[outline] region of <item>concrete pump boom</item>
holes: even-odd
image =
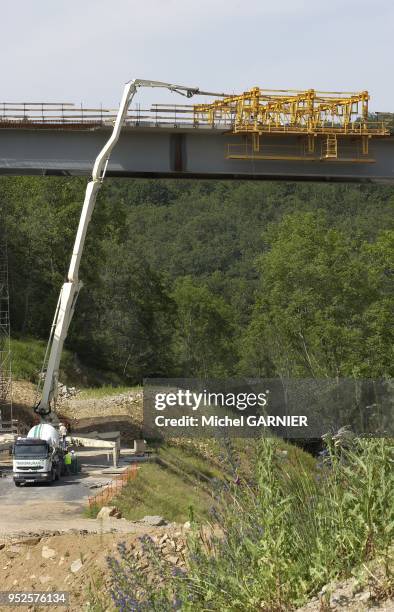
[[[80,263],[85,241],[88,226],[95,204],[98,192],[103,182],[111,153],[117,142],[131,102],[136,92],[139,87],[164,88],[188,97],[195,95],[207,95],[223,97],[229,94],[200,91],[198,88],[147,80],[133,79],[125,85],[111,136],[103,147],[95,161],[92,174],[92,180],[88,183],[66,281],[61,288],[41,373],[39,385],[43,384],[40,400],[33,410],[41,416],[42,421],[51,421],[56,424],[57,416],[49,417],[56,404],[58,388],[58,375],[63,346],[74,311],[77,297],[82,284],[78,277]]]

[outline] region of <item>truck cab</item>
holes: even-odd
[[[63,453],[60,448],[52,445],[51,441],[30,437],[17,439],[13,447],[13,477],[15,486],[19,486],[23,483],[32,482],[38,483],[43,482],[51,483],[59,478],[63,471]]]

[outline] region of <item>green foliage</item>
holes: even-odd
[[[210,494],[199,488],[197,478],[191,479],[180,473],[173,472],[154,463],[146,463],[140,466],[136,478],[126,485],[119,496],[112,501],[121,511],[123,516],[129,520],[137,520],[142,518],[146,515],[161,515],[170,521],[185,522],[189,517],[189,510],[192,505],[197,516],[202,517],[206,516],[210,505]]]
[[[180,370],[184,376],[197,376],[203,378],[225,376],[233,367],[235,360],[232,340],[233,330],[231,309],[222,298],[213,294],[207,287],[196,285],[190,277],[185,277],[177,282],[173,293],[173,297],[177,307],[177,325],[176,348]]]
[[[142,387],[132,387],[112,385],[104,385],[97,387],[85,388],[78,393],[78,399],[97,399],[114,396],[126,393],[142,391]]]
[[[76,386],[83,389],[79,397],[83,399],[112,395],[131,390],[130,387],[121,386],[123,379],[115,373],[108,370],[104,371],[81,364],[76,354],[65,348],[62,354],[62,358],[60,366],[60,381],[70,386]],[[27,380],[36,384],[42,367],[47,344],[46,341],[24,336],[20,336],[11,338],[12,368],[12,375],[14,380]]]
[[[130,384],[140,384],[145,376],[226,376],[235,374],[274,376],[281,374],[373,376],[392,375],[393,351],[391,316],[393,305],[393,262],[394,200],[391,189],[386,186],[155,180],[105,181],[88,232],[80,276],[84,280],[66,346],[92,368],[116,372],[120,380]],[[61,283],[65,277],[85,190],[85,179],[44,177],[1,177],[0,217],[8,229],[12,327],[15,334],[47,339]]]
[[[336,227],[331,227],[326,213],[318,211],[285,215],[280,223],[270,227],[265,236],[270,249],[259,258],[261,278],[259,297],[244,342],[244,369],[254,363],[255,371],[265,373],[275,371],[288,376],[352,376],[377,377],[393,375],[394,337],[389,321],[394,305],[394,294],[387,281],[386,271],[394,268],[393,230],[382,232],[372,244],[358,238],[350,237]]]
[[[81,294],[82,310],[76,322],[72,339],[81,357],[97,367],[102,367],[117,372],[125,379],[132,382],[142,381],[145,376],[163,376],[172,370],[171,333],[174,317],[174,306],[159,276],[146,263],[127,253],[127,246],[120,247],[105,241],[102,248],[106,254],[104,267],[101,271],[98,283],[92,286],[90,295]]]
[[[23,379],[36,383],[41,369],[45,353],[46,343],[32,338],[28,338],[18,339],[14,338],[11,340],[12,362],[12,372],[14,380]],[[68,351],[64,351],[62,356],[61,373],[62,381],[75,380],[76,376],[76,368],[72,354]]]
[[[99,512],[101,508],[98,504],[94,503],[92,504],[87,506],[84,511],[84,516],[87,518],[96,518],[98,513]]]
[[[273,439],[262,439],[253,482],[227,486],[212,512],[212,529],[196,526],[188,544],[189,552],[187,574],[167,575],[164,589],[152,589],[148,601],[162,601],[162,610],[171,609],[172,602],[177,601],[179,611],[216,611],[253,612],[260,609],[269,612],[283,612],[301,605],[332,579],[349,576],[354,569],[374,557],[384,559],[387,580],[392,582],[392,542],[394,534],[394,474],[392,468],[394,449],[392,441],[381,439],[355,441],[351,447],[341,447],[328,440],[328,455],[313,472],[298,469],[298,477],[294,480],[293,465],[281,449],[281,443]],[[129,591],[126,584],[118,585],[114,574],[113,587],[123,587],[123,596],[136,595]]]
[[[189,444],[189,448],[183,448],[179,445],[173,446],[167,444],[157,449],[158,454],[160,459],[165,461],[167,465],[173,466],[181,471],[186,475],[197,479],[202,477],[205,482],[206,479],[221,478],[225,477],[222,469],[221,470],[205,458],[200,457],[196,448]]]

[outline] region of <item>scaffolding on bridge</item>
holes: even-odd
[[[4,228],[0,235],[0,433],[10,432],[14,433],[14,426],[12,404],[12,373],[11,350],[10,325],[9,292],[7,238]]]
[[[230,145],[227,150],[227,158],[264,159],[303,159],[340,160],[342,151],[350,144],[360,145],[354,158],[348,161],[374,161],[368,158],[369,150],[369,140],[373,137],[390,135],[390,131],[384,121],[372,121],[368,109],[369,95],[367,91],[358,92],[323,92],[312,89],[303,91],[293,90],[265,90],[255,87],[239,95],[234,95],[206,104],[194,105],[194,123],[213,126],[225,123],[231,124],[231,134],[245,137],[241,144]],[[266,136],[298,136],[298,154],[290,155],[279,152],[276,156],[262,153],[262,143],[267,142]],[[345,142],[345,147],[340,146]]]

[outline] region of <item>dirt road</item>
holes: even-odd
[[[113,479],[113,474],[109,474],[113,459],[103,450],[78,450],[82,470],[78,476],[68,476],[51,485],[29,485],[18,488],[13,485],[11,471],[11,460],[4,455],[0,455],[0,469],[5,477],[0,479],[0,497],[1,501],[0,524],[0,537],[19,533],[58,530],[62,532],[72,529],[82,529],[95,532],[104,527],[94,520],[85,518],[83,513],[87,506],[88,498],[98,492],[100,485],[105,485]],[[140,392],[129,392],[97,399],[71,399],[60,403],[59,410],[71,425],[73,432],[82,434],[94,431],[120,431],[122,445],[130,446],[131,441],[140,435],[142,397]],[[26,431],[33,424],[34,416],[31,406],[34,404],[35,386],[27,381],[16,381],[13,386],[14,406],[14,417],[18,418]],[[116,521],[116,526],[111,526],[107,529],[128,530],[136,529]],[[129,464],[122,460],[120,466],[125,467]]]
[[[67,532],[74,529],[81,529],[95,533],[103,529],[107,531],[114,529],[125,532],[135,531],[135,527],[127,521],[111,520],[104,525],[100,522],[92,519],[84,518],[83,513],[88,504],[88,497],[93,495],[113,479],[111,460],[105,451],[95,450],[77,451],[81,464],[81,472],[77,475],[66,476],[51,485],[33,485],[29,484],[18,488],[14,485],[12,478],[12,468],[9,460],[2,463],[3,478],[0,479],[0,496],[1,502],[0,525],[0,537],[9,537],[26,533],[39,533],[43,531],[54,531]],[[120,467],[129,465],[122,460]]]

